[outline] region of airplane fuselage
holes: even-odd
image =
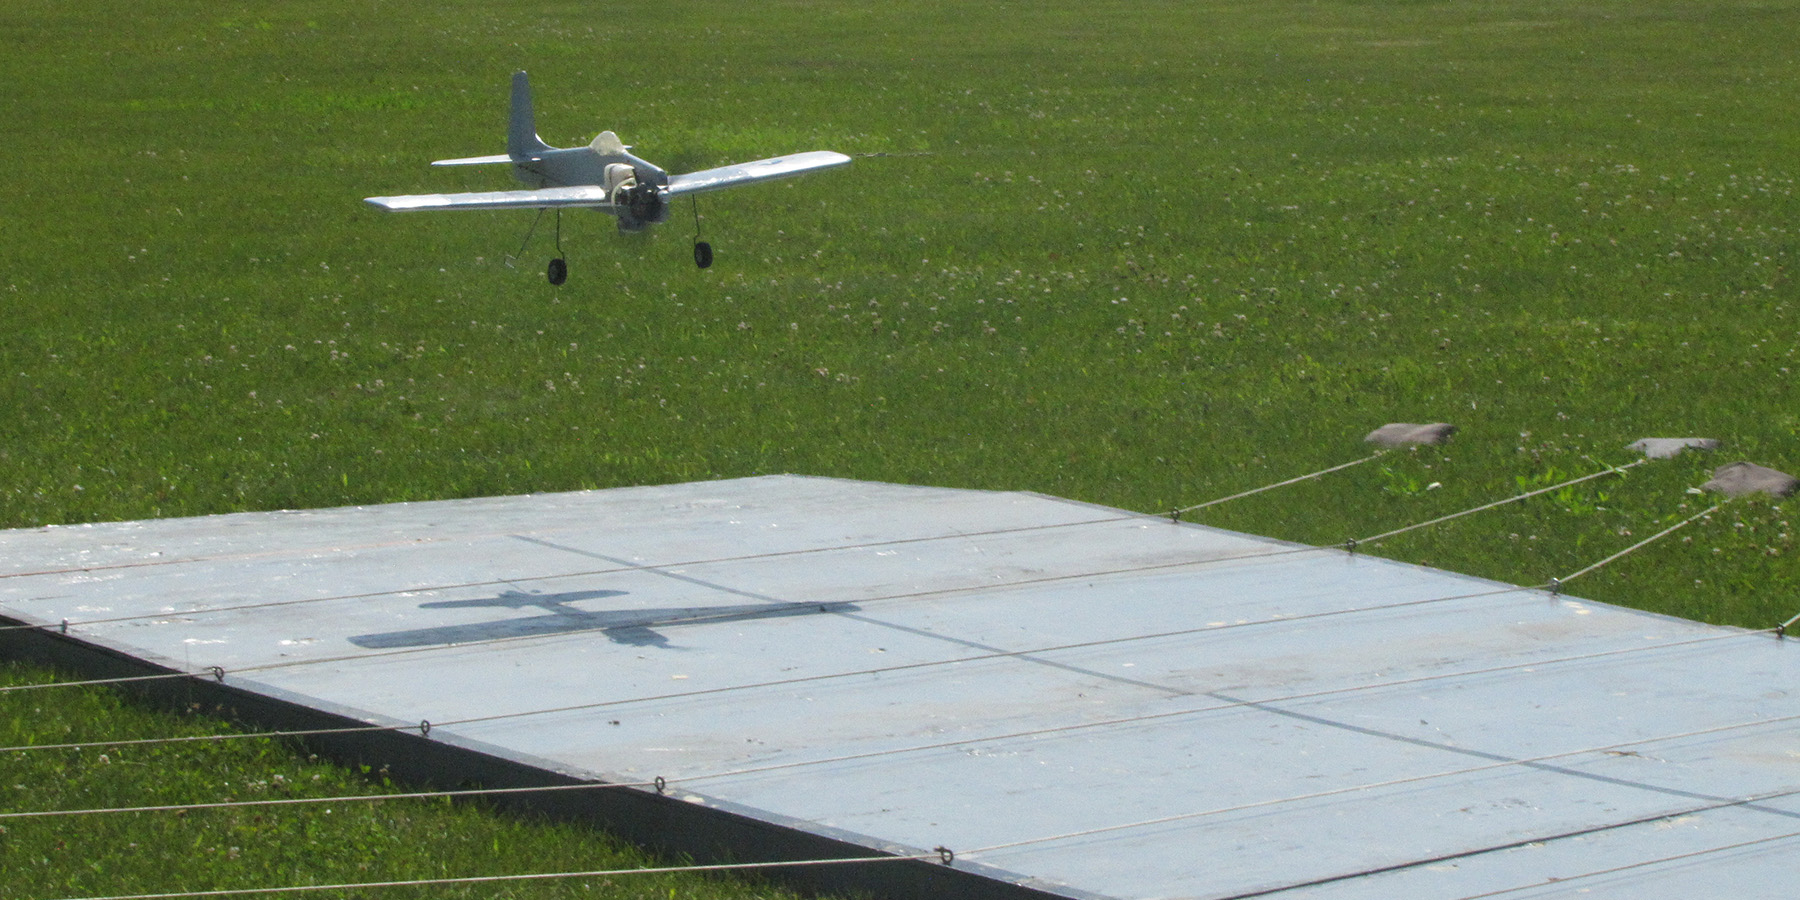
[[[632,231],[667,220],[666,190],[670,177],[662,168],[630,153],[613,132],[604,130],[587,147],[567,148],[547,148],[513,156],[512,171],[515,179],[533,189],[574,186],[600,186],[605,189],[609,205],[594,207],[617,216],[621,230]]]

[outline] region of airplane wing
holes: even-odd
[[[795,176],[814,171],[842,166],[851,162],[851,158],[843,154],[830,151],[812,151],[716,168],[670,177],[666,193],[671,196],[717,190],[740,185]]]
[[[366,198],[366,202],[390,211],[407,211],[453,209],[532,209],[578,207],[613,207],[607,193],[601,186],[569,186],[529,190],[444,194],[408,195]]]

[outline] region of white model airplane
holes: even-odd
[[[670,199],[741,185],[784,178],[848,164],[851,157],[831,151],[811,151],[671,176],[665,170],[638,157],[611,131],[602,131],[588,147],[562,149],[548,146],[536,133],[529,80],[522,70],[513,75],[507,154],[435,161],[434,167],[509,163],[516,179],[530,187],[526,190],[371,197],[366,202],[391,211],[454,209],[556,209],[558,257],[551,260],[546,273],[551,284],[562,284],[567,278],[567,264],[560,254],[560,210],[570,207],[594,208],[616,216],[621,231],[637,231],[667,219]],[[711,266],[712,248],[696,236],[694,259],[701,269]]]

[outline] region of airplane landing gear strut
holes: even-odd
[[[692,200],[695,226],[693,253],[695,262],[698,268],[703,269],[709,268],[713,261],[713,252],[710,244],[700,239],[700,219],[698,211],[697,196],[692,196]]]
[[[547,280],[553,285],[561,285],[566,281],[568,270],[561,246],[560,237],[561,209],[557,208],[555,219],[555,239],[557,256],[549,262],[546,272]],[[506,258],[506,263],[509,268],[517,258],[521,256],[549,208],[540,208],[518,251]]]
[[[546,273],[547,279],[551,285],[562,285],[567,279],[568,269],[560,243],[561,208],[556,208],[555,240],[557,256],[549,261]]]

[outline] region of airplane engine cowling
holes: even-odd
[[[634,232],[642,230],[648,226],[666,221],[668,217],[667,203],[658,184],[648,179],[639,178],[635,170],[622,164],[613,164],[606,167],[605,182],[621,232]]]
[[[649,183],[642,182],[628,191],[626,197],[627,207],[632,217],[640,222],[647,224],[661,223],[668,218],[668,210],[666,201],[657,185]]]

